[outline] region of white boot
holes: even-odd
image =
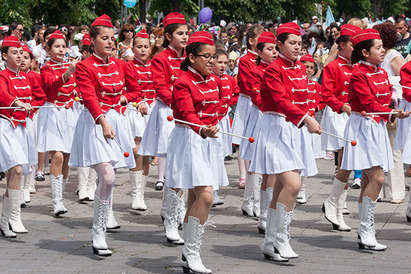
[[[142,170],[140,171],[129,171],[131,185],[132,187],[132,193],[131,191],[132,199],[132,203],[131,208],[135,210],[139,210],[143,211],[147,210],[147,207],[144,200],[144,191],[146,183],[147,176],[143,176],[143,172]]]
[[[112,230],[121,228],[117,221],[114,215],[113,210],[113,197],[114,195],[112,191],[110,202],[108,209],[107,218],[106,228]]]
[[[326,219],[333,225],[333,229],[337,229],[338,227],[337,210],[337,201],[343,192],[346,184],[336,178],[334,178],[333,182],[333,186],[331,192],[329,196],[324,202],[322,208],[323,211]]]
[[[10,212],[9,208],[11,208],[11,204],[9,199],[4,194],[2,213],[0,221],[0,231],[3,236],[7,238],[16,238],[16,234],[12,231],[9,228],[9,216]]]
[[[184,222],[184,220],[186,213],[185,196],[186,192],[185,191],[184,193],[182,189],[181,191],[183,192],[182,195],[178,195],[178,228],[181,229]]]
[[[108,211],[110,206],[110,200],[100,200],[97,196],[94,202],[94,212],[92,232],[92,242],[93,250],[94,254],[101,256],[111,256],[112,252],[108,247],[107,242],[106,244],[105,234],[108,215]]]
[[[376,206],[376,202],[371,200],[368,196],[363,196],[363,200],[361,205],[360,216],[360,226],[358,229],[358,244],[360,249],[365,249],[365,248],[377,251],[383,251],[388,247],[381,244],[376,241],[375,233],[375,229],[374,218]]]
[[[223,205],[224,203],[224,202],[220,197],[218,194],[218,190],[214,190],[213,193],[213,201],[212,206],[214,207],[219,205]]]
[[[52,192],[52,198],[54,215],[57,216],[67,213],[67,209],[64,207],[62,195],[63,191],[63,175],[60,175],[56,177],[52,175],[50,175],[51,186]]]
[[[31,172],[29,175],[24,176],[24,184],[23,193],[24,201],[26,204],[30,203],[31,199],[30,198],[30,185],[33,180]]]
[[[409,200],[408,205],[406,211],[406,217],[408,222],[411,222],[411,190],[409,193]]]
[[[21,178],[20,185],[20,204],[22,208],[25,208],[26,206],[24,194],[24,187],[25,181],[25,177],[24,174]]]
[[[249,217],[254,217],[253,206],[253,190],[254,185],[253,180],[256,176],[258,174],[253,174],[247,173],[246,178],[246,183],[243,196],[243,202],[241,208],[243,215]]]
[[[94,201],[96,189],[97,187],[97,174],[94,168],[90,168],[89,173],[89,177],[87,183],[87,187],[89,199],[90,201]]]
[[[204,233],[204,225],[201,225],[199,219],[190,215],[188,218],[188,223],[184,225],[184,231],[185,241],[184,246],[182,251],[183,257],[183,261],[186,261],[186,265],[182,267],[184,271],[186,273],[194,272],[195,273],[212,273],[212,271],[204,266],[201,259],[200,254],[201,240]]]
[[[257,175],[255,180],[257,180],[253,182],[253,213],[255,217],[259,217],[261,208],[260,207],[260,198],[261,200],[260,194],[262,179],[262,175],[258,174],[255,175]]]
[[[298,258],[298,254],[295,253],[290,244],[289,226],[292,220],[292,216],[293,212],[291,211],[287,212],[286,206],[280,203],[277,203],[276,214],[276,218],[275,222],[277,230],[277,234],[274,241],[274,246],[280,253],[281,257],[290,259],[294,258]]]
[[[8,189],[9,207],[9,223],[11,227],[11,230],[16,233],[27,233],[28,231],[24,226],[21,219],[21,190],[18,190]]]
[[[270,188],[266,188],[266,190],[261,190],[261,194],[260,195],[261,199],[260,202],[261,206],[260,207],[260,211],[259,220],[257,226],[259,233],[264,234],[266,229],[267,218],[267,214],[269,206],[271,202],[273,190],[273,188],[269,187]]]
[[[90,167],[80,167],[77,169],[78,173],[78,182],[79,180],[78,187],[78,195],[79,201],[88,201],[89,199],[89,194],[87,186],[88,179]]]
[[[301,185],[300,190],[298,194],[296,202],[299,204],[305,204],[307,203],[306,196],[304,178],[305,177],[301,177]]]
[[[338,225],[337,230],[342,231],[351,231],[351,227],[348,226],[345,222],[343,216],[343,211],[346,199],[348,192],[348,190],[344,190],[337,202],[337,215]]]
[[[277,232],[276,221],[277,217],[276,216],[276,209],[268,208],[267,213],[267,226],[265,232],[265,236],[264,241],[260,247],[263,253],[265,258],[269,260],[284,262],[288,261],[288,259],[286,258],[281,257],[281,256],[278,250],[274,247],[274,243],[276,236]]]
[[[184,240],[180,236],[178,230],[179,223],[180,219],[179,208],[181,208],[180,204],[183,197],[179,197],[179,193],[176,193],[172,188],[166,188],[166,195],[165,199],[166,209],[166,213],[164,217],[164,225],[166,236],[168,242],[176,245],[180,245],[184,244]]]
[[[160,216],[162,220],[162,221],[164,224],[164,220],[166,216],[167,208],[166,196],[168,187],[166,186],[164,186],[164,190],[162,194],[162,202],[160,212]]]

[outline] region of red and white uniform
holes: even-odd
[[[76,93],[76,84],[74,76],[72,74],[67,81],[64,82],[63,75],[69,68],[70,63],[59,63],[50,59],[41,69],[42,88],[47,97],[46,105],[48,107],[40,109],[39,118],[37,129],[38,145],[39,152],[56,151],[60,151],[66,153],[70,153],[73,139],[73,135],[78,116],[78,113],[73,109]]]
[[[305,67],[301,62],[289,60],[279,53],[278,57],[266,70],[261,87],[261,103],[260,108],[263,113],[260,130],[256,140],[256,147],[253,154],[249,171],[262,174],[277,174],[296,169],[302,171],[304,176],[312,176],[317,172],[311,145],[311,139],[307,140],[303,139],[310,134],[302,134],[303,130],[296,128],[303,126],[303,120],[309,115],[308,108],[308,82]],[[310,158],[314,164],[309,162]]]
[[[168,116],[173,115],[171,108],[173,89],[174,84],[181,74],[180,66],[181,62],[185,59],[185,55],[179,57],[179,53],[173,48],[170,46],[162,52],[154,56],[151,62],[151,67],[153,84],[157,97],[157,102],[153,108],[140,146],[139,155],[166,157],[168,142],[168,138],[174,126],[174,122],[167,121]]]
[[[386,123],[391,117],[391,115],[378,115],[363,117],[360,113],[365,110],[367,113],[376,112],[392,112],[389,106],[391,102],[392,90],[392,86],[389,81],[386,71],[376,66],[366,62],[362,62],[354,68],[350,84],[349,95],[349,103],[352,109],[352,113],[347,123],[345,131],[345,138],[349,140],[357,140],[357,146],[345,146],[342,164],[342,169],[351,170],[361,170],[377,166],[382,167],[386,172],[393,168],[393,163],[391,147],[386,128]]]
[[[348,98],[350,81],[353,69],[350,61],[339,55],[337,59],[328,64],[324,69],[321,94],[324,102],[327,106],[324,111],[321,123],[321,127],[325,131],[339,136],[343,136],[348,116],[346,113],[341,112],[341,108],[345,104],[349,105]],[[322,149],[326,151],[337,151],[346,145],[344,141],[329,135],[321,134],[322,144]]]
[[[224,166],[223,157],[223,149],[222,144],[219,138],[203,138],[200,136],[201,132],[201,128],[197,126],[188,125],[175,121],[176,126],[173,130],[170,136],[170,145],[167,152],[167,162],[172,163],[173,168],[166,168],[167,187],[172,187],[188,189],[198,186],[206,185],[218,189],[219,185],[227,185],[228,181]],[[220,105],[220,79],[214,75],[210,75],[205,78],[192,68],[190,66],[188,71],[182,73],[175,84],[173,92],[172,107],[175,119],[178,119],[204,126],[209,125],[215,126],[218,122],[218,112]],[[174,171],[179,169],[183,175]],[[188,180],[185,178],[195,178],[195,180]]]
[[[324,107],[321,96],[321,85],[316,81],[310,80],[309,78],[308,83],[308,101],[309,113],[314,119],[315,117],[315,113],[317,109],[322,110]],[[322,150],[321,144],[321,140],[322,136],[317,134],[313,134],[311,135],[312,141],[312,145],[315,159],[323,158],[326,154],[324,150]]]
[[[134,146],[134,139],[131,133],[128,121],[124,114],[127,106],[120,103],[121,96],[125,96],[129,102],[139,101],[139,92],[132,90],[126,91],[126,80],[124,70],[126,64],[124,61],[111,57],[106,60],[94,55],[77,64],[76,69],[76,79],[80,93],[82,97],[85,108],[81,113],[75,130],[72,152],[70,159],[70,166],[83,167],[92,166],[100,163],[109,162],[116,168],[132,168],[135,166],[134,157],[124,157],[122,153],[127,152],[132,156],[132,150]],[[102,131],[102,127],[98,123],[99,118],[103,115],[115,132],[115,141],[106,142]]]
[[[397,119],[397,131],[394,148],[397,149],[402,150],[402,158],[404,163],[411,164],[411,138],[409,138],[411,129],[411,121],[410,117],[405,119]],[[400,103],[399,108],[406,111],[411,111],[411,61],[410,61],[403,65],[400,71],[400,76],[401,78],[400,83],[402,87],[403,95],[402,93],[403,98]]]
[[[150,114],[156,100],[156,92],[154,88],[152,77],[151,66],[150,59],[145,63],[135,58],[134,57],[133,61],[127,63],[125,70],[127,90],[133,90],[139,94],[137,99],[140,103],[145,102],[149,108],[148,114]],[[127,118],[128,118],[133,136],[138,137],[143,137],[150,115],[141,116],[143,115],[135,110],[137,109],[130,105],[126,113]]]
[[[22,165],[26,174],[29,166],[37,163],[37,154],[29,137],[26,127],[26,120],[29,114],[24,109],[0,109],[0,172],[6,172],[11,168],[18,165]],[[27,103],[37,106],[38,101],[34,97],[32,93],[29,80],[26,73],[18,71],[13,71],[8,68],[0,72],[0,107],[13,107],[14,102],[18,100]]]
[[[257,53],[250,50],[248,50],[244,56],[240,58],[239,63],[237,80],[239,88],[240,93],[237,104],[234,118],[233,123],[233,133],[239,135],[244,135],[246,127],[246,123],[250,114],[252,106],[251,95],[255,94],[254,87],[250,86],[248,81],[251,77],[252,72],[256,70],[256,63]],[[233,137],[233,143],[240,144],[242,140],[236,137]]]

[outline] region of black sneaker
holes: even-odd
[[[35,176],[35,180],[38,181],[45,181],[44,173],[42,172],[37,172]]]
[[[164,182],[159,180],[155,183],[155,189],[156,191],[160,191],[163,190],[164,184]]]

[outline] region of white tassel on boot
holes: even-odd
[[[260,247],[263,253],[264,257],[268,260],[276,261],[281,262],[286,262],[289,260],[286,258],[282,258],[278,250],[274,247],[274,242],[276,237],[277,231],[276,223],[275,223],[277,218],[276,215],[277,214],[276,209],[270,208],[268,208],[267,213],[267,224],[265,232],[265,237],[263,242],[261,246]]]
[[[246,178],[246,182],[243,197],[243,202],[241,208],[243,215],[249,217],[254,217],[253,206],[254,185],[254,181],[256,180],[258,175],[256,174],[251,173],[247,173]]]
[[[184,241],[179,234],[178,229],[181,213],[180,214],[181,207],[181,203],[183,199],[182,197],[179,197],[179,193],[176,193],[172,188],[166,188],[165,198],[166,212],[164,219],[164,225],[166,236],[168,242],[176,245],[180,245],[184,244]]]
[[[147,210],[147,207],[144,200],[144,191],[146,183],[146,180],[145,180],[147,176],[143,176],[143,172],[142,170],[140,171],[129,171],[130,180],[132,188],[131,197],[132,195],[132,203],[131,208],[135,210],[139,210],[143,211]]]
[[[337,230],[342,231],[347,231],[345,232],[351,231],[351,227],[350,227],[345,223],[343,215],[343,211],[347,196],[348,192],[348,188],[347,190],[344,190],[342,194],[339,198],[337,202],[337,214],[338,226]]]
[[[108,215],[108,211],[110,206],[110,200],[101,200],[97,197],[95,197],[94,206],[94,212],[92,232],[92,241],[93,251],[95,255],[102,256],[112,256],[112,251],[108,247],[107,242],[106,244],[105,234]]]
[[[274,246],[280,253],[281,257],[290,259],[294,258],[298,258],[298,254],[295,253],[290,244],[290,240],[289,227],[292,220],[292,216],[293,212],[291,211],[287,212],[286,206],[280,203],[277,203],[276,214],[276,218],[275,222],[277,230],[277,234],[274,241]]]
[[[31,201],[30,196],[30,190],[31,182],[33,181],[32,174],[33,173],[27,174],[29,175],[24,176],[24,182],[23,193],[24,203],[28,204]]]
[[[110,230],[120,229],[120,226],[117,221],[114,215],[113,210],[113,199],[114,193],[113,195],[114,189],[114,187],[112,191],[112,192],[108,209],[107,218],[106,228]]]
[[[201,225],[199,219],[189,215],[187,224],[184,224],[184,231],[185,241],[182,253],[182,258],[187,264],[183,267],[184,273],[188,273],[192,272],[197,273],[212,273],[212,271],[204,266],[201,259],[200,254],[200,250],[202,237],[204,233],[204,229],[205,225]]]
[[[253,213],[255,217],[259,217],[261,209],[260,206],[260,200],[261,198],[260,193],[262,181],[262,175],[258,174],[256,174],[257,176],[256,180],[253,185]]]
[[[16,238],[16,233],[15,233],[9,229],[9,219],[11,204],[9,199],[4,194],[2,213],[0,221],[0,231],[2,235],[3,236],[7,238]]]
[[[346,183],[345,183],[341,181],[336,178],[334,178],[331,192],[329,196],[324,202],[322,208],[323,211],[326,219],[332,224],[333,228],[333,229],[337,229],[339,224],[338,222],[337,215],[337,202],[344,190]]]
[[[60,175],[56,177],[52,175],[50,175],[51,186],[52,192],[52,198],[54,215],[57,216],[67,213],[67,209],[64,207],[62,195],[63,191],[63,175]]]
[[[9,206],[8,211],[9,209],[9,223],[11,227],[11,230],[16,233],[27,233],[28,231],[24,226],[21,219],[21,206],[20,208],[21,200],[21,190],[8,189]]]
[[[411,222],[411,190],[409,193],[409,200],[408,205],[406,211],[406,216],[407,222]]]
[[[273,188],[269,187],[270,188],[266,188],[266,190],[261,190],[261,198],[260,202],[261,206],[260,212],[259,219],[257,226],[259,233],[264,234],[266,229],[267,217],[268,209],[272,199]]]
[[[368,196],[364,196],[361,204],[360,213],[360,226],[358,229],[358,244],[360,249],[368,249],[378,251],[383,251],[388,247],[377,242],[375,235],[375,229],[374,218],[376,206],[376,202],[371,200]]]
[[[78,195],[79,201],[83,202],[84,201],[88,201],[89,199],[89,194],[87,186],[89,173],[90,168],[88,167],[80,167],[77,169],[78,173],[78,182],[79,180],[78,187]]]

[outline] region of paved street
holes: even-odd
[[[331,231],[331,225],[326,222],[321,212],[321,204],[330,191],[332,174],[334,170],[333,161],[318,160],[319,174],[307,180],[308,204],[301,206],[297,206],[291,228],[292,246],[301,257],[286,264],[277,264],[264,260],[258,246],[262,242],[263,236],[257,233],[256,220],[243,217],[240,210],[242,191],[235,186],[238,180],[236,159],[226,162],[231,185],[219,191],[226,202],[223,206],[211,209],[210,219],[216,227],[208,226],[203,240],[202,255],[204,263],[216,273],[397,273],[411,273],[411,223],[406,223],[405,216],[406,203],[395,205],[387,203],[378,203],[376,217],[377,239],[390,247],[387,251],[380,253],[359,250],[356,243],[356,229],[359,225],[357,205],[356,201],[360,190],[351,190],[348,199],[348,206],[352,214],[345,218],[347,224],[353,228],[352,233]],[[149,210],[143,213],[132,211],[130,207],[131,200],[127,169],[118,171],[114,197],[115,216],[121,225],[121,230],[107,234],[107,242],[114,252],[113,256],[103,259],[93,256],[91,244],[92,203],[84,204],[78,203],[74,191],[77,185],[77,177],[75,171],[71,171],[70,184],[65,188],[65,205],[69,211],[62,219],[52,217],[51,195],[48,180],[37,185],[37,193],[33,195],[29,208],[23,209],[23,222],[30,232],[10,241],[0,236],[0,273],[182,273],[180,258],[181,247],[170,246],[166,243],[159,213],[162,193],[153,189],[157,168],[152,168],[150,180],[146,189],[146,200]],[[3,194],[5,185],[3,179],[1,185]]]

